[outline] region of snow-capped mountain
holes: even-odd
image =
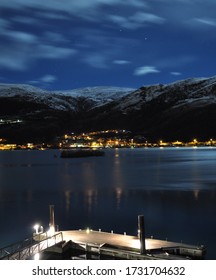
[[[143,87],[123,97],[107,111],[110,117],[108,119],[102,112],[103,120],[109,120],[110,125],[114,120],[117,125],[130,130],[134,129],[138,132],[142,133],[146,136],[155,140],[160,138],[167,139],[185,139],[189,140],[193,138],[208,139],[216,137],[216,128],[214,123],[216,120],[216,76],[209,78],[196,78],[179,81],[171,84],[163,85],[162,84]]]
[[[126,95],[135,90],[130,88],[112,87],[104,87],[106,86],[80,88],[71,90],[61,91],[53,91],[53,92],[41,89],[30,85],[20,84],[0,84],[0,98],[7,98],[11,97],[23,99],[40,104],[46,105],[50,108],[56,110],[61,110],[66,111],[70,110],[75,111],[79,111],[80,102],[89,106],[84,106],[84,109],[91,109],[94,107],[100,106],[113,101]]]
[[[189,140],[196,137],[202,139],[212,138],[216,137],[214,122],[216,118],[216,76],[209,78],[194,78],[175,82],[171,84],[163,85],[162,84],[142,87],[137,90],[122,97],[116,101],[103,106],[92,112],[88,115],[89,122],[96,123],[97,127],[104,127],[112,128],[113,123],[118,127],[138,132],[143,134],[148,138],[152,138],[155,140],[159,138],[170,139],[185,139]]]
[[[168,85],[158,85],[142,87],[134,92],[122,98],[121,102],[116,105],[116,109],[126,112],[132,110],[140,110],[143,105],[156,100],[166,103],[169,103],[174,108],[179,107],[184,105],[188,105],[201,106],[208,102],[216,103],[216,76],[211,78],[197,78],[179,81]]]
[[[72,90],[56,91],[53,93],[74,97],[84,97],[92,100],[98,102],[98,105],[100,105],[113,101],[122,97],[134,91],[136,89],[130,88],[114,87],[102,86],[98,86],[96,87],[89,87],[74,89]]]
[[[0,137],[18,136],[24,135],[26,140],[30,134],[33,139],[40,138],[44,135],[55,136],[70,131],[81,131],[114,128],[128,129],[136,133],[142,133],[148,138],[152,138],[157,139],[161,137],[168,139],[190,139],[191,137],[212,138],[216,137],[216,133],[213,120],[216,120],[216,76],[209,78],[193,78],[176,82],[169,84],[163,84],[144,86],[136,90],[128,88],[104,87],[90,87],[64,91],[55,91],[51,92],[27,85],[5,84],[0,84],[0,118],[3,120],[0,123]],[[10,118],[23,120],[19,124],[11,126],[7,125],[5,120]]]

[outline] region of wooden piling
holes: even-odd
[[[49,227],[55,229],[55,225],[54,214],[54,205],[49,205],[50,215],[50,220]]]
[[[140,254],[145,254],[146,250],[145,241],[145,232],[144,217],[143,215],[139,215],[138,218],[138,234],[140,242]]]

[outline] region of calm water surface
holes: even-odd
[[[34,223],[40,223],[46,229],[49,223],[49,204],[55,204],[55,220],[60,229],[64,230],[90,227],[95,230],[112,231],[119,233],[126,232],[133,235],[137,234],[137,218],[138,214],[144,214],[145,218],[147,236],[200,245],[205,244],[208,250],[207,259],[216,259],[216,148],[167,148],[163,149],[157,148],[148,149],[121,149],[105,150],[105,157],[77,158],[65,159],[59,157],[60,151],[56,150],[38,151],[0,151],[0,247],[23,239],[32,235]]]

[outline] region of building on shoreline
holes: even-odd
[[[111,130],[107,130],[90,132],[76,133],[69,133],[55,139],[55,143],[23,143],[25,144],[8,143],[6,139],[0,139],[0,150],[6,150],[29,149],[27,150],[37,149],[41,150],[58,148],[56,149],[85,148],[123,148],[162,147],[160,148],[169,147],[209,147],[216,146],[216,139],[209,139],[205,141],[200,141],[195,138],[189,141],[181,141],[177,140],[173,141],[167,141],[160,139],[154,142],[150,141],[142,135],[135,135],[129,131],[125,130],[118,130],[115,129]]]

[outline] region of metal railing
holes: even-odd
[[[0,249],[0,260],[24,260],[29,258],[37,253],[41,252],[50,247],[58,243],[63,241],[63,236],[62,232],[59,232],[51,236],[46,232],[43,232],[45,233],[36,234],[32,237]]]

